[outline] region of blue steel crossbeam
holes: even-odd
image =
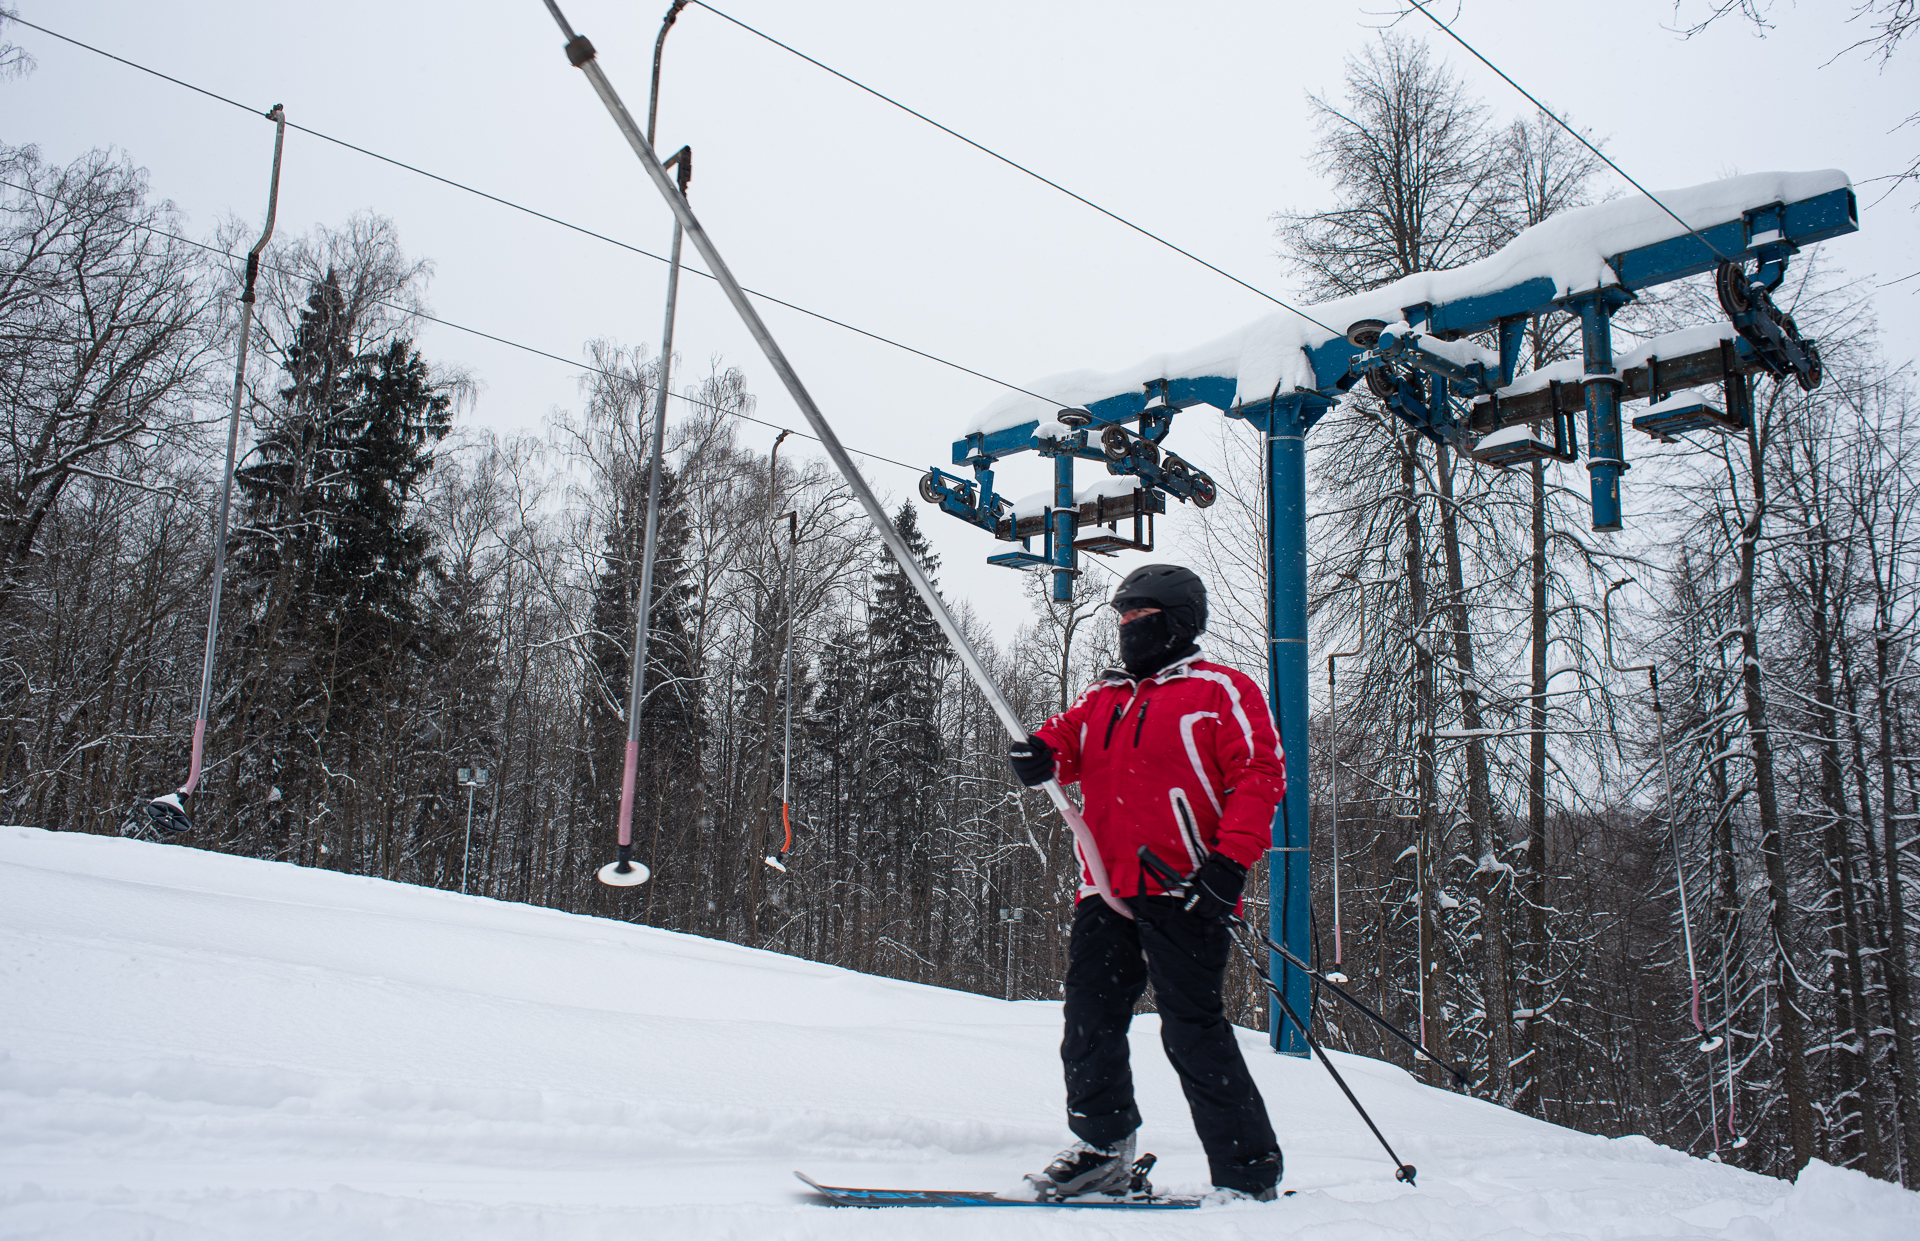
[[[1574,413],[1584,411],[1594,530],[1620,529],[1620,476],[1627,468],[1621,418],[1622,400],[1645,398],[1650,411],[1634,425],[1659,440],[1698,430],[1744,431],[1752,414],[1749,376],[1761,372],[1811,388],[1821,380],[1818,350],[1770,300],[1792,256],[1808,245],[1858,231],[1857,204],[1843,174],[1757,174],[1671,194],[1664,200],[1697,222],[1690,232],[1669,219],[1649,223],[1648,204],[1630,199],[1585,209],[1529,230],[1492,258],[1453,273],[1408,278],[1379,290],[1314,308],[1317,320],[1348,325],[1342,337],[1274,317],[1247,331],[1239,374],[1161,372],[1079,395],[1080,406],[980,429],[953,443],[952,466],[973,468],[973,481],[936,468],[921,484],[924,499],[1005,539],[1045,538],[1044,548],[992,558],[1015,567],[1046,564],[1055,572],[1055,598],[1068,598],[1080,523],[1110,517],[1104,498],[1090,504],[1072,485],[1074,460],[1105,460],[1109,474],[1136,476],[1138,504],[1151,505],[1157,492],[1210,503],[1211,489],[1180,491],[1148,465],[1179,409],[1205,404],[1246,422],[1263,435],[1268,492],[1270,690],[1286,758],[1287,782],[1269,862],[1273,937],[1302,959],[1311,959],[1307,738],[1306,434],[1358,382],[1414,431],[1498,467],[1580,456]],[[1711,271],[1730,322],[1720,334],[1678,333],[1641,348],[1627,368],[1616,367],[1610,319],[1641,291]],[[1521,340],[1530,321],[1553,312],[1575,316],[1582,326],[1580,369],[1561,378],[1519,375]],[[1038,517],[1015,514],[993,484],[995,463],[1029,450],[1055,460],[1054,503]],[[1562,283],[1548,270],[1567,256],[1541,243],[1565,237],[1597,254],[1597,276]],[[1475,269],[1504,271],[1512,278],[1453,297],[1397,298]],[[1296,1012],[1310,1013],[1309,979],[1275,954],[1272,973]],[[1307,1056],[1307,1043],[1272,1005],[1269,1026],[1277,1051]],[[1687,394],[1701,381],[1726,388],[1725,411]],[[1615,252],[1593,247],[1623,231],[1640,241]],[[1257,382],[1247,375],[1256,345],[1265,347]],[[1554,424],[1551,442],[1531,430],[1543,420]],[[1781,186],[1812,190],[1788,199]],[[1297,349],[1296,363],[1274,357]]]

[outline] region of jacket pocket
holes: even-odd
[[[1210,851],[1201,839],[1193,813],[1183,789],[1176,787],[1169,790],[1170,801],[1177,832],[1185,848],[1189,863],[1189,873],[1204,862]]]

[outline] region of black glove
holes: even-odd
[[[1188,885],[1189,893],[1181,908],[1203,919],[1212,920],[1230,916],[1236,908],[1248,873],[1247,868],[1218,852],[1213,852],[1194,874]]]
[[[1009,762],[1016,777],[1026,787],[1037,787],[1052,779],[1055,772],[1055,761],[1052,749],[1046,742],[1034,736],[1030,736],[1023,741],[1011,742],[1009,749]]]

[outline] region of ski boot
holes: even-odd
[[[1272,1167],[1272,1181],[1260,1189],[1248,1189],[1217,1185],[1200,1200],[1202,1206],[1225,1205],[1237,1202],[1273,1202],[1281,1195],[1278,1186],[1284,1167],[1282,1154],[1278,1149],[1236,1165],[1236,1170],[1249,1174],[1247,1179],[1257,1182],[1265,1179],[1264,1170]]]
[[[1200,1198],[1200,1206],[1216,1206],[1227,1205],[1238,1202],[1271,1202],[1276,1200],[1279,1195],[1278,1187],[1269,1187],[1256,1193],[1251,1193],[1234,1188],[1217,1186]]]

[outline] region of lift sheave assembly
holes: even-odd
[[[1809,245],[1858,231],[1857,203],[1846,174],[1828,171],[1754,174],[1565,212],[1522,232],[1495,254],[1463,267],[1414,275],[1362,294],[1267,316],[1224,338],[1102,377],[1075,372],[1031,385],[1076,406],[1060,409],[1025,394],[989,406],[953,447],[952,466],[972,468],[972,479],[935,467],[921,481],[923,500],[1022,548],[988,557],[993,564],[1050,569],[1055,600],[1069,599],[1080,554],[1152,549],[1152,518],[1167,511],[1168,495],[1204,508],[1216,498],[1213,481],[1164,449],[1174,412],[1205,404],[1252,425],[1264,442],[1270,693],[1285,751],[1288,780],[1269,859],[1276,991],[1270,1026],[1277,1051],[1309,1055],[1307,1035],[1287,1013],[1310,1013],[1309,976],[1297,963],[1311,960],[1307,750],[1306,434],[1358,384],[1412,432],[1491,467],[1586,461],[1594,531],[1620,530],[1627,402],[1645,401],[1631,428],[1657,441],[1745,432],[1753,420],[1753,382],[1763,375],[1812,390],[1822,379],[1819,349],[1775,302],[1793,256]],[[1612,318],[1645,290],[1710,272],[1725,320],[1646,340],[1616,356]],[[1580,357],[1521,373],[1528,326],[1554,312],[1570,315],[1580,324]],[[1009,502],[996,486],[999,463],[1025,451],[1054,462],[1054,487],[1038,501]],[[1103,461],[1110,477],[1075,490],[1074,461]]]
[[[1220,391],[1192,392],[1190,384],[1153,380],[1143,384],[1143,392],[1095,402],[1086,408],[1062,408],[1050,419],[993,433],[974,433],[953,446],[953,464],[973,468],[972,481],[935,466],[920,480],[921,499],[1006,541],[1019,541],[1022,549],[989,556],[989,563],[1015,569],[1049,566],[1053,576],[1053,599],[1070,600],[1080,552],[1112,556],[1123,550],[1152,551],[1155,516],[1165,514],[1168,495],[1205,509],[1218,497],[1213,479],[1163,447],[1177,412],[1221,397]],[[1052,491],[1020,503],[995,491],[995,463],[1003,457],[1031,450],[1055,463]],[[1083,489],[1075,489],[1074,464],[1078,459],[1105,465],[1106,477]]]

